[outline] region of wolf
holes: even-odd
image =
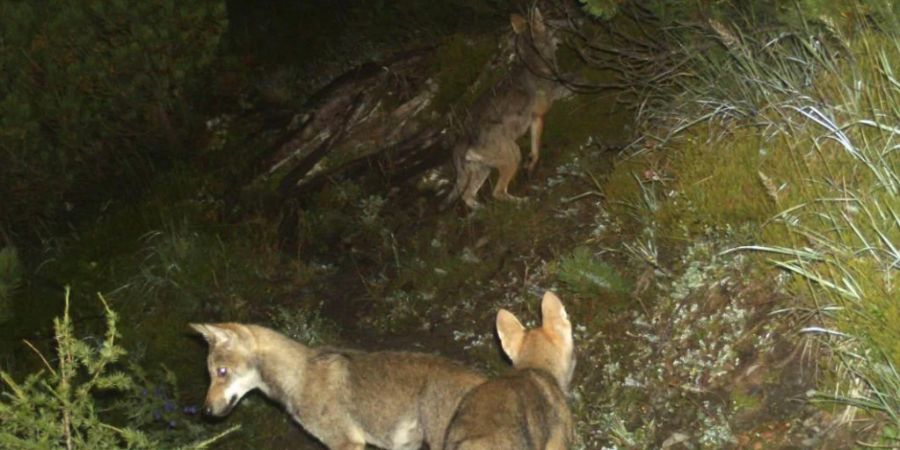
[[[566,398],[574,371],[575,359],[571,324],[563,305],[556,295],[549,291],[544,294],[541,306],[543,323],[539,328],[527,330],[512,313],[501,309],[497,315],[496,326],[503,350],[513,363],[514,370],[510,373],[490,380],[470,391],[462,400],[448,427],[443,450],[563,450],[572,442],[573,422]]]
[[[433,449],[441,449],[446,428],[460,400],[468,391],[485,381],[481,375],[450,360],[433,355],[409,352],[366,352],[344,349],[310,347],[265,327],[235,323],[191,324],[192,328],[203,336],[210,346],[207,362],[211,382],[205,400],[204,413],[219,417],[227,415],[247,392],[257,389],[283,406],[296,422],[330,449],[361,450],[368,444],[390,450],[418,450],[426,442]]]
[[[462,196],[464,203],[471,209],[478,208],[477,193],[488,177],[492,168],[497,168],[499,175],[492,194],[495,199],[520,201],[525,199],[510,195],[507,190],[517,172],[522,158],[520,148],[516,142],[530,127],[531,139],[531,156],[528,165],[529,172],[533,171],[539,157],[539,150],[544,123],[544,118],[555,98],[560,96],[560,86],[556,81],[556,51],[557,41],[551,29],[547,27],[539,10],[534,7],[528,19],[518,14],[512,14],[510,19],[514,34],[514,41],[517,58],[508,75],[482,96],[477,99],[469,113],[463,134],[453,150],[453,160],[456,176],[454,187],[443,202],[442,209],[450,206]]]

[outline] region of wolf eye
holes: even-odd
[[[219,377],[224,377],[227,375],[228,371],[229,370],[225,367],[219,367],[216,372]]]

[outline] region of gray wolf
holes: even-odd
[[[523,198],[511,196],[507,191],[518,170],[522,156],[517,141],[530,127],[531,139],[531,158],[528,165],[529,172],[533,171],[539,157],[539,150],[545,115],[561,90],[555,79],[556,57],[556,40],[551,30],[547,27],[539,10],[534,7],[528,19],[516,13],[511,16],[511,23],[514,33],[517,59],[509,74],[473,104],[465,126],[466,131],[453,149],[453,160],[456,173],[455,185],[443,203],[444,209],[461,197],[469,208],[477,208],[477,193],[488,177],[492,168],[497,168],[499,175],[492,194],[495,199],[519,201]]]
[[[514,369],[510,373],[490,380],[472,390],[463,398],[447,430],[443,450],[565,450],[572,440],[573,421],[566,400],[566,394],[574,372],[575,362],[571,323],[559,298],[548,290],[542,300],[542,326],[528,331],[511,312],[500,310],[497,316],[496,326],[503,350],[512,361]]]
[[[226,416],[247,392],[257,389],[283,406],[295,421],[330,449],[363,450],[367,443],[389,450],[418,450],[424,442],[434,449],[441,448],[446,428],[461,398],[471,389],[485,380],[482,376],[452,361],[437,356],[410,352],[363,352],[353,350],[309,347],[272,330],[259,326],[234,323],[190,325],[203,336],[210,346],[207,363],[211,383],[205,401],[204,413],[214,416]]]

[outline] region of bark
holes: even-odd
[[[445,163],[450,157],[450,148],[447,130],[448,117],[435,115],[429,107],[436,90],[428,77],[427,56],[433,47],[398,54],[383,61],[363,64],[337,78],[310,97],[302,111],[294,116],[288,131],[277,138],[271,146],[261,152],[260,161],[255,170],[255,178],[275,179],[277,186],[277,210],[280,215],[279,238],[281,247],[289,252],[296,247],[298,213],[304,208],[307,200],[331,180],[351,179],[363,182],[368,178],[379,178],[378,185],[385,189],[410,181],[426,171]],[[329,157],[346,162],[336,164],[329,161]]]

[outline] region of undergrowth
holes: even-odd
[[[54,320],[56,347],[55,367],[43,354],[37,352],[47,369],[28,375],[23,382],[16,382],[6,371],[0,372],[6,388],[0,401],[0,422],[4,423],[0,435],[0,446],[17,449],[76,448],[105,449],[110,448],[206,448],[240,427],[234,426],[212,438],[190,444],[183,443],[191,434],[195,438],[202,430],[195,427],[191,432],[181,432],[176,439],[164,436],[176,434],[164,425],[163,432],[155,431],[150,426],[162,420],[159,410],[145,400],[140,403],[130,401],[128,394],[139,391],[139,385],[133,375],[122,370],[117,366],[126,352],[118,343],[117,316],[100,296],[104,307],[107,328],[104,337],[98,341],[76,337],[69,313],[69,293],[67,289],[64,315]],[[103,419],[128,410],[129,425],[117,425]],[[120,398],[110,403],[109,392],[120,394]],[[178,424],[172,419],[167,419],[163,422],[173,428]]]
[[[13,247],[7,246],[0,249],[0,324],[13,317],[13,295],[16,289],[20,286],[23,276],[23,272],[17,250]]]
[[[734,237],[732,251],[743,251],[756,263],[766,260],[779,271],[768,276],[786,278],[783,290],[801,301],[783,305],[782,313],[802,322],[801,337],[821,352],[819,386],[813,399],[835,414],[837,422],[846,424],[865,417],[872,445],[896,446],[900,420],[897,365],[900,361],[896,276],[900,254],[900,159],[897,152],[900,94],[896,61],[900,61],[896,7],[888,2],[860,2],[844,4],[838,14],[809,15],[805,4],[772,29],[754,28],[753,18],[740,16],[730,20],[712,18],[698,30],[668,30],[666,37],[684,56],[691,75],[675,79],[678,93],[669,97],[665,108],[647,108],[643,112],[648,123],[664,124],[664,132],[647,136],[617,168],[607,193],[626,201],[611,207],[634,219],[632,224],[658,238],[688,240],[727,233]],[[710,39],[718,48],[703,52],[688,50],[709,45]]]
[[[757,28],[754,16],[711,14],[687,27],[668,27],[659,31],[680,64],[639,109],[645,132],[610,168],[597,135],[621,143],[631,128],[622,125],[614,102],[585,95],[555,106],[547,119],[546,151],[537,180],[518,177],[511,190],[532,200],[522,206],[489,201],[481,211],[430,216],[431,197],[414,203],[398,194],[371,194],[353,182],[337,180],[310,198],[299,219],[301,261],[285,262],[275,247],[276,231],[259,216],[225,227],[216,215],[222,205],[197,180],[169,189],[199,192],[185,209],[133,228],[158,230],[125,239],[101,220],[85,236],[72,236],[86,255],[58,274],[102,282],[115,307],[140,320],[130,329],[135,353],[159,358],[185,338],[181,323],[191,316],[267,323],[310,344],[333,343],[341,333],[333,319],[349,310],[341,303],[327,318],[328,301],[355,301],[366,308],[357,324],[377,335],[428,336],[441,327],[440,339],[475,355],[491,374],[508,367],[499,356],[491,321],[497,308],[531,309],[533,294],[558,289],[574,321],[579,361],[572,399],[579,433],[575,448],[717,448],[804,443],[818,449],[829,435],[806,437],[809,428],[845,423],[865,412],[872,442],[893,446],[900,429],[900,388],[896,275],[900,237],[897,143],[900,97],[897,68],[900,53],[895,24],[877,22],[878,28],[856,22],[889,18],[869,1],[856,3],[859,9],[829,20],[831,9],[812,1],[799,3],[800,18],[781,9]],[[174,377],[160,384],[135,366],[103,382],[124,389],[128,426],[105,424],[87,396],[77,404],[86,438],[105,446],[180,440],[183,408]],[[46,394],[63,383],[48,362],[48,371],[17,385],[6,375],[9,402],[40,391],[55,426],[41,425],[47,442],[63,443],[61,397]],[[294,430],[289,417],[250,396],[229,420],[243,422],[252,442],[276,442],[271,423]],[[467,41],[459,33],[441,50],[454,59],[473,53],[472,66],[446,67],[444,100],[463,90],[488,50],[486,41]],[[112,340],[106,354],[93,340],[63,354],[85,355],[83,375],[108,369],[121,354]],[[794,348],[807,349],[817,362],[818,386],[784,381],[798,361]],[[180,375],[199,366],[200,347],[172,368]],[[169,198],[193,194],[169,192],[147,197],[154,211],[166,209]],[[15,431],[28,434],[29,424],[48,423],[45,416],[21,416]],[[796,405],[808,390],[822,404],[813,413]],[[2,275],[0,288],[16,285],[14,276]],[[78,396],[81,376],[67,383]],[[135,220],[129,209],[115,220]]]

